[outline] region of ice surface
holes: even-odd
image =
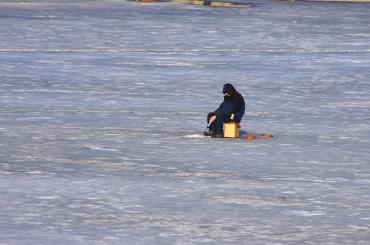
[[[253,7],[242,9],[212,8],[168,3],[146,4],[114,0],[94,1],[1,1],[0,6],[0,244],[190,244],[195,243],[230,244],[367,244],[370,239],[370,139],[370,5],[291,2],[249,1]],[[247,101],[247,112],[241,126],[246,131],[273,134],[274,139],[250,141],[206,138],[199,136],[206,126],[205,115],[217,107],[222,98],[221,87],[225,81],[233,81]]]

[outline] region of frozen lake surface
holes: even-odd
[[[188,244],[199,243],[222,244],[369,244],[370,233],[370,5],[291,2],[250,1],[253,7],[232,9],[203,7],[170,3],[144,4],[114,0],[90,1],[8,1],[0,0],[0,244]],[[246,99],[247,111],[241,127],[249,132],[272,133],[274,139],[250,141],[202,138],[197,136],[204,130],[206,114],[216,108],[222,99],[221,86],[228,81],[233,82]]]

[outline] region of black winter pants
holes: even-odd
[[[223,123],[226,122],[230,122],[230,116],[232,112],[232,106],[228,103],[222,103],[220,107],[214,112],[210,112],[207,116],[207,125],[209,122],[211,116],[216,115],[216,120],[211,124],[209,128],[213,133],[214,134],[223,136],[224,132],[223,131]]]

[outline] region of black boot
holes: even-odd
[[[213,132],[209,129],[208,129],[202,133],[204,134],[202,135],[207,136],[212,136]]]
[[[221,134],[213,134],[212,133],[211,138],[223,138],[223,135]]]

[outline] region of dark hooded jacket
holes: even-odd
[[[224,96],[224,101],[221,105],[220,108],[227,104],[231,105],[231,110],[230,117],[232,113],[233,114],[235,115],[233,121],[235,121],[240,122],[245,112],[245,102],[241,94],[237,91],[236,90],[232,84],[228,83],[226,83],[223,87],[223,93],[227,93],[231,96]]]

